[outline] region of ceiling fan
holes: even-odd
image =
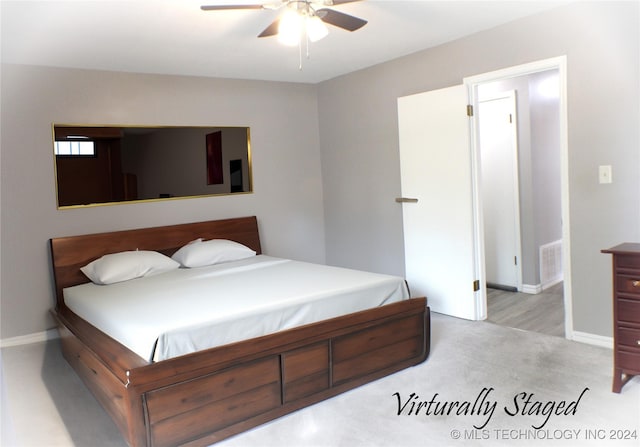
[[[366,20],[325,7],[328,6],[336,6],[341,4],[357,2],[363,0],[282,0],[277,2],[262,4],[220,5],[205,5],[200,8],[205,11],[257,9],[277,10],[284,9],[283,13],[272,23],[257,36],[266,37],[277,35],[283,43],[291,45],[298,44],[300,33],[305,32],[311,41],[316,41],[327,35],[328,31],[324,23],[329,24],[350,31],[355,31],[367,24]]]

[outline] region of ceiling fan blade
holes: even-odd
[[[280,19],[278,18],[259,34],[259,38],[272,36],[278,34],[278,28]]]
[[[205,11],[218,10],[230,10],[253,9],[264,9],[264,4],[255,4],[253,5],[204,5],[200,8]]]
[[[333,1],[326,2],[324,3],[328,3],[330,5],[338,5],[348,3],[363,1],[364,0],[331,0]]]
[[[323,8],[316,11],[317,16],[323,21],[330,24],[344,29],[350,31],[354,31],[361,28],[368,23],[367,21],[335,10]]]

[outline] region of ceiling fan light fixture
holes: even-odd
[[[283,44],[289,46],[295,46],[299,44],[304,28],[304,17],[294,10],[289,8],[281,17],[278,28],[278,41]]]
[[[328,35],[328,29],[324,22],[316,15],[307,16],[305,21],[306,31],[308,37],[311,42],[316,42],[320,40]]]

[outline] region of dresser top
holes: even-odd
[[[626,242],[613,247],[608,249],[601,250],[602,253],[621,254],[640,254],[640,243],[634,243]]]

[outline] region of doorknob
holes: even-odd
[[[399,197],[394,200],[398,203],[417,203],[419,199],[415,198],[409,198],[403,197]]]

